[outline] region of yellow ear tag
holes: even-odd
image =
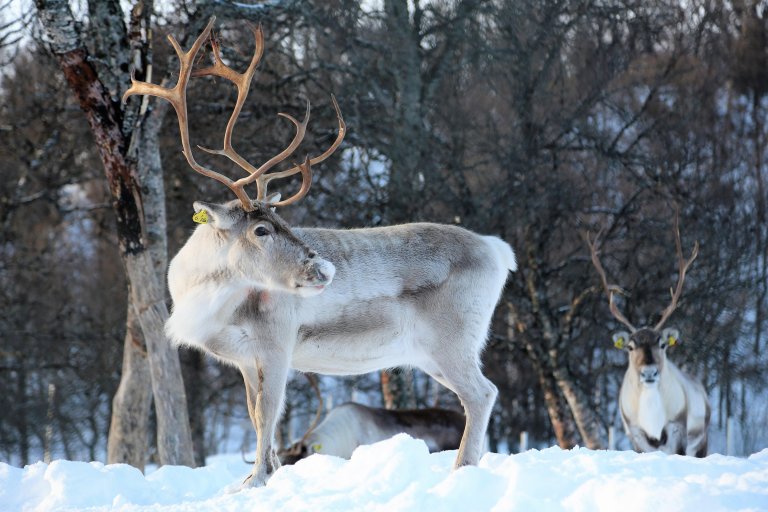
[[[315,444],[311,446],[313,447],[312,448],[315,453],[319,453],[321,451],[322,447],[322,445],[320,444]]]
[[[614,343],[614,346],[619,349],[623,349],[625,345],[625,341],[623,337],[620,337],[616,339]]]
[[[673,336],[669,336],[668,339],[668,345],[671,346],[675,345],[677,343],[677,339]]]
[[[201,224],[205,224],[208,223],[208,218],[207,211],[203,209],[198,212],[194,214],[192,218],[194,222]]]

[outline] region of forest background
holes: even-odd
[[[335,139],[336,121],[329,97],[335,94],[350,132],[334,156],[316,168],[309,197],[280,213],[292,224],[346,228],[423,221],[450,223],[505,238],[517,251],[519,270],[512,274],[496,313],[484,360],[486,373],[500,389],[489,429],[491,451],[516,451],[520,432],[528,431],[533,445],[607,447],[609,428],[620,429],[617,396],[627,357],[611,345],[611,334],[618,329],[583,238],[601,232],[601,256],[610,281],[627,291],[616,300],[635,326],[656,323],[678,278],[673,222],[678,207],[684,252],[700,243],[700,253],[687,276],[682,302],[668,323],[680,329],[682,341],[669,356],[703,381],[712,403],[712,448],[722,451],[728,419],[738,432],[736,452],[745,455],[768,445],[767,355],[768,243],[765,146],[768,141],[768,4],[757,1],[555,0],[213,1],[5,1],[0,16],[0,459],[19,465],[50,458],[200,464],[206,455],[254,446],[240,374],[192,350],[159,354],[166,343],[158,326],[169,307],[163,269],[193,229],[191,202],[230,200],[230,191],[190,170],[182,156],[174,113],[156,100],[120,102],[133,68],[138,78],[174,83],[179,64],[164,36],[174,34],[187,49],[212,14],[227,62],[244,70],[254,47],[248,22],[263,26],[267,48],[234,135],[234,145],[249,161],[264,161],[287,145],[293,128],[275,114],[301,115],[308,98],[313,112],[302,154],[317,155]],[[405,369],[356,377],[320,379],[326,408],[351,399],[385,407],[458,406],[453,395],[419,372]],[[217,148],[235,100],[234,88],[223,80],[192,79],[189,100],[193,144]],[[319,406],[317,396],[302,375],[293,375],[280,434],[284,443],[301,434]],[[180,393],[161,389],[156,368],[181,370]],[[199,154],[197,158],[235,177],[224,161]],[[167,434],[176,421],[190,428],[171,440]],[[81,92],[98,91],[91,104]],[[286,195],[298,184],[281,184]]]

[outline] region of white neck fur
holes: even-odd
[[[642,385],[638,401],[638,424],[647,435],[656,439],[660,439],[666,420],[665,410],[659,385],[651,386]]]

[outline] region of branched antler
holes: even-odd
[[[661,318],[654,328],[658,331],[662,327],[677,307],[678,301],[682,293],[683,286],[687,272],[691,265],[698,255],[699,247],[698,241],[695,242],[690,258],[686,260],[683,256],[679,225],[679,208],[676,207],[674,228],[675,236],[676,252],[678,259],[678,281],[674,292],[670,287],[671,300],[670,304],[663,310]]]
[[[584,238],[590,250],[592,262],[596,269],[601,279],[604,288],[608,296],[609,302],[609,308],[613,316],[620,322],[630,329],[631,333],[637,330],[618,309],[614,301],[614,292],[625,293],[621,288],[616,285],[609,285],[607,281],[606,273],[600,261],[599,256],[598,241],[600,234],[599,232],[593,241],[591,241],[589,233],[585,233]]]
[[[209,35],[215,20],[214,15],[188,52],[184,52],[173,36],[167,36],[180,60],[179,78],[175,87],[168,88],[136,80],[131,76],[132,86],[124,93],[123,100],[134,94],[152,95],[170,101],[177,114],[183,151],[189,165],[198,172],[222,183],[232,190],[240,200],[244,209],[251,212],[255,206],[243,187],[256,181],[258,201],[266,201],[267,184],[273,179],[291,176],[300,172],[302,176],[302,185],[299,191],[288,199],[275,203],[270,206],[284,206],[297,201],[306,195],[311,185],[311,165],[321,162],[331,155],[341,143],[346,133],[346,126],[334,97],[333,102],[339,124],[339,132],[336,140],[326,152],[319,156],[311,159],[307,157],[304,162],[288,170],[267,175],[270,169],[290,157],[304,138],[309,118],[310,108],[309,101],[302,123],[286,113],[278,113],[296,126],[296,133],[289,146],[257,168],[239,155],[234,149],[231,142],[233,130],[249,91],[252,78],[263,54],[264,39],[261,27],[251,27],[255,41],[254,53],[246,72],[239,73],[223,63],[218,42],[212,41],[214,64],[204,69],[193,70],[194,59]],[[194,158],[189,141],[186,90],[190,77],[217,76],[232,82],[236,86],[238,93],[236,103],[226,127],[222,149],[214,150],[197,146],[208,153],[225,156],[240,167],[248,172],[248,176],[234,181],[219,173],[199,164]]]

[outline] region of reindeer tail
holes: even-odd
[[[517,271],[517,265],[516,258],[512,248],[506,241],[494,236],[485,236],[484,238],[493,249],[496,254],[498,259],[504,266],[504,267],[510,271]]]

